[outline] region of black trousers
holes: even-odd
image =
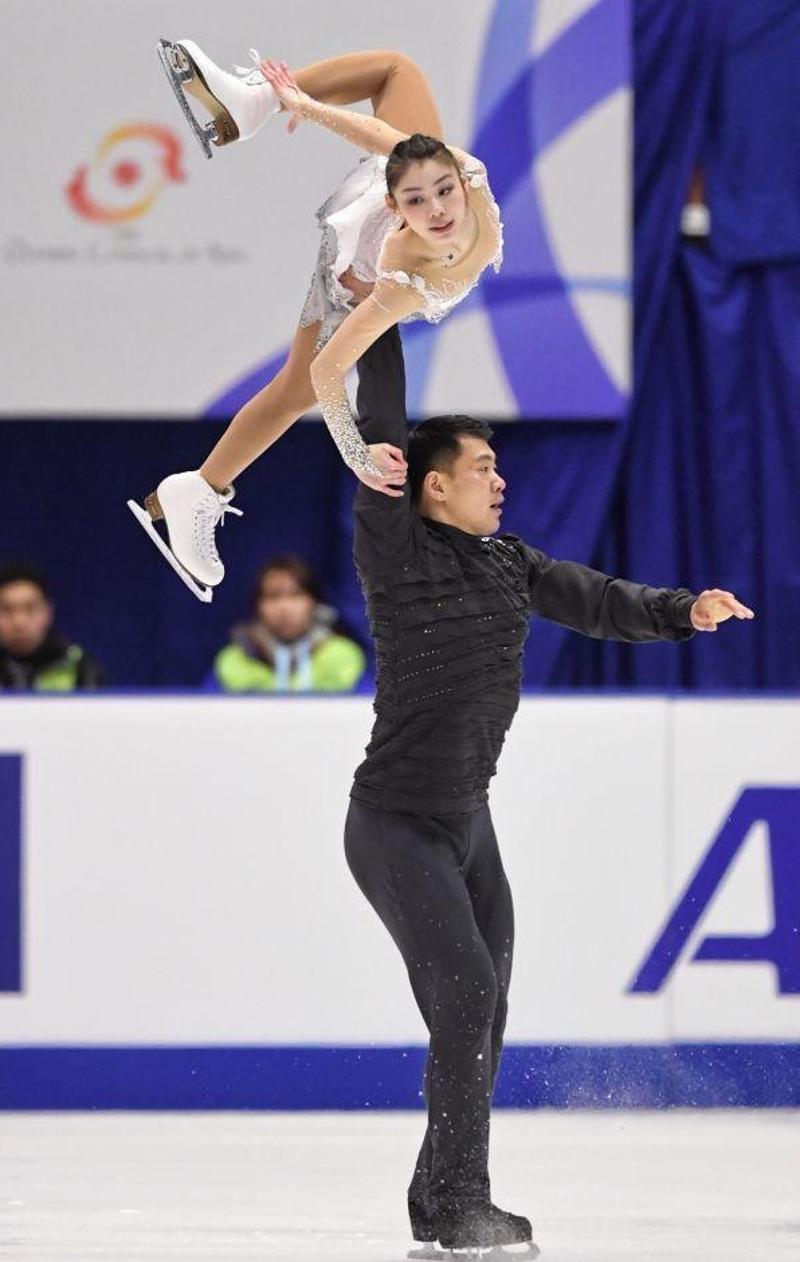
[[[489,1197],[488,1153],[491,1098],[502,1049],[513,948],[513,905],[487,805],[463,816],[427,817],[379,809],[351,800],[345,831],[346,858],[355,879],[395,941],[405,961],[414,995],[431,1037],[424,1082],[429,1121],[408,1193],[412,1219]]]

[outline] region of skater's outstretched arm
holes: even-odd
[[[311,121],[317,123],[359,147],[373,153],[388,155],[399,142],[407,138],[407,133],[400,131],[376,117],[362,114],[316,100],[298,87],[285,64],[267,61],[261,63],[261,71],[273,88],[287,112],[291,114],[290,130],[294,130],[300,121]]]
[[[754,612],[739,601],[733,593],[718,589],[705,590],[698,596],[687,589],[656,588],[613,577],[573,562],[555,561],[544,553],[524,545],[527,563],[532,612],[592,637],[632,642],[647,642],[659,640],[678,641],[691,637],[695,631],[714,631],[719,624],[731,618],[751,620]]]
[[[528,576],[532,612],[591,637],[630,642],[677,641],[690,638],[694,630],[691,613],[697,598],[689,589],[656,588],[609,576],[578,563],[554,560],[542,552],[525,546]]]

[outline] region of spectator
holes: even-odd
[[[33,567],[26,564],[8,564],[0,568],[0,690],[60,693],[95,688],[100,684],[101,673],[97,664],[77,645],[64,638],[54,626],[54,611],[46,578]]]
[[[335,630],[336,611],[322,602],[319,582],[310,567],[299,558],[290,555],[276,558],[266,564],[259,573],[254,596],[254,620],[234,628],[231,643],[219,652],[214,661],[214,674],[217,685],[227,692],[348,692],[355,687],[365,670],[366,660],[362,649],[351,639]]]

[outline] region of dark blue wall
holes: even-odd
[[[355,485],[321,423],[301,422],[239,481],[238,498],[246,517],[229,520],[219,538],[229,574],[210,606],[199,604],[168,568],[124,506],[128,497],[142,498],[166,471],[195,467],[222,427],[215,422],[61,421],[0,422],[0,503],[3,507],[0,557],[27,556],[45,565],[52,578],[61,626],[98,657],[107,669],[110,684],[123,687],[194,686],[202,680],[231,626],[247,612],[254,570],[272,553],[295,549],[322,572],[328,597],[337,604],[356,635],[368,644],[362,605],[350,557],[350,506]],[[538,622],[528,646],[525,681],[531,685],[743,687],[765,682],[758,666],[759,625],[732,624],[685,647],[600,645]],[[616,424],[535,424],[497,425],[495,443],[508,484],[505,528],[556,554],[589,562],[591,555],[566,551],[563,540],[579,534],[598,507],[599,488],[571,489],[573,481],[585,481],[619,435]],[[666,465],[652,474],[676,495],[653,499],[657,512],[622,476],[600,541],[612,568],[658,585],[698,581],[698,562],[679,571],[680,543],[692,561],[692,512],[703,519],[703,497],[691,509],[694,487],[668,475]],[[737,587],[745,598],[758,602],[746,579],[740,582],[739,523],[734,523],[704,581]],[[770,686],[791,687],[799,681],[792,629],[774,617],[783,637]],[[649,460],[633,443],[625,464]]]
[[[366,647],[369,640],[351,559],[350,508],[356,482],[343,465],[321,422],[301,422],[238,482],[237,502],[247,514],[241,519],[229,518],[219,540],[229,574],[209,607],[198,602],[165,564],[125,507],[128,497],[141,499],[167,471],[196,467],[223,427],[214,421],[82,421],[66,420],[0,422],[0,558],[27,557],[43,564],[51,576],[62,628],[97,656],[107,669],[110,684],[121,686],[193,686],[202,680],[231,626],[247,612],[254,572],[269,555],[295,549],[322,573],[326,592]],[[496,435],[500,461],[510,481],[505,526],[547,547],[548,488],[553,484],[561,426],[499,425]],[[589,459],[613,422],[570,428]]]

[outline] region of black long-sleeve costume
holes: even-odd
[[[486,801],[488,784],[519,700],[523,648],[532,615],[538,615],[590,636],[633,642],[687,639],[692,633],[689,614],[695,596],[688,590],[659,589],[611,577],[574,562],[557,561],[510,534],[481,538],[423,517],[412,507],[408,486],[402,498],[391,498],[361,485],[356,496],[354,557],[366,600],[377,654],[378,674],[375,724],[365,760],[356,771],[352,796],[361,802],[389,809],[439,815],[466,813]],[[360,361],[359,408],[362,435],[368,443],[389,442],[407,451],[402,353],[396,328],[377,341]]]
[[[487,1220],[490,1191],[488,1159],[490,1104],[503,1044],[514,939],[513,905],[487,803],[487,787],[519,700],[522,651],[533,613],[591,635],[634,641],[686,638],[690,632],[691,592],[650,588],[612,578],[571,562],[557,562],[511,535],[481,538],[419,516],[407,492],[395,499],[361,486],[356,497],[354,551],[378,655],[376,718],[365,761],[356,771],[345,831],[346,856],[353,875],[400,950],[431,1041],[424,1084],[429,1120],[408,1193],[413,1236],[430,1242],[446,1233],[448,1224]],[[361,432],[368,443],[386,441],[406,450],[403,357],[397,328],[385,333],[359,361]]]

